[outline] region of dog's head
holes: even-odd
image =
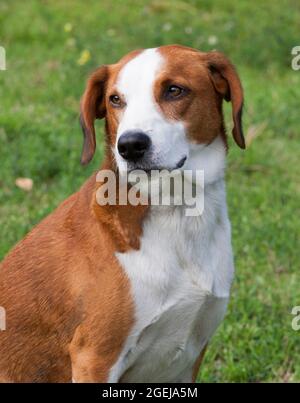
[[[211,143],[217,138],[223,139],[223,144],[226,148],[226,139],[223,124],[222,105],[223,99],[232,103],[233,133],[234,140],[242,148],[246,148],[242,131],[241,120],[243,101],[243,93],[239,78],[233,66],[224,55],[218,52],[203,53],[183,46],[172,45],[158,48],[131,52],[116,64],[103,66],[94,72],[88,81],[81,103],[81,122],[84,134],[84,143],[81,163],[86,164],[93,158],[96,145],[94,123],[95,119],[106,118],[107,142],[114,155],[119,171],[138,169],[172,169],[190,166],[195,150],[201,149]]]

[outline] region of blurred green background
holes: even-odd
[[[172,0],[135,1],[131,0],[74,1],[0,0],[0,46],[5,47],[7,55],[7,71],[0,71],[0,141],[1,153],[0,176],[0,259],[29,230],[71,193],[75,191],[100,164],[103,151],[103,122],[98,123],[98,150],[92,164],[85,169],[79,165],[82,137],[78,121],[79,100],[89,73],[100,64],[113,62],[132,49],[175,43],[191,46],[205,51],[215,49],[223,51],[238,68],[245,91],[244,124],[248,147],[244,153],[230,141],[227,176],[229,209],[233,228],[233,240],[237,273],[227,317],[210,345],[199,379],[203,382],[214,381],[225,382],[240,381],[257,382],[272,381],[289,382],[300,381],[300,333],[291,329],[291,307],[300,304],[300,250],[299,246],[300,164],[299,104],[300,72],[291,70],[291,49],[300,43],[300,2],[296,0],[271,1],[197,0],[184,1]],[[34,182],[33,188],[29,193],[14,186],[18,177],[32,178]],[[230,106],[226,105],[227,127],[231,129]]]

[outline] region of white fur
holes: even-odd
[[[224,143],[221,137],[217,137],[212,143],[208,145],[204,144],[189,144],[189,157],[184,165],[184,169],[193,171],[198,170],[203,170],[205,175],[204,176],[204,181],[205,185],[212,183],[221,178],[223,178],[226,160],[226,154],[224,148]]]
[[[149,166],[144,166],[145,169],[149,169],[153,166],[157,166],[170,169],[174,169],[177,163],[189,153],[189,145],[186,138],[184,126],[182,122],[172,122],[166,119],[154,99],[154,83],[157,75],[162,67],[164,62],[163,58],[157,49],[147,49],[124,66],[119,75],[116,86],[119,92],[124,98],[126,102],[126,106],[119,124],[116,143],[114,151],[119,171],[123,172],[127,170],[127,163],[119,154],[117,148],[117,142],[120,137],[125,131],[130,130],[138,129],[148,134],[152,141],[152,148],[151,152],[152,156]]]
[[[142,382],[188,382],[192,380],[193,367],[201,351],[207,343],[223,318],[226,310],[234,270],[231,245],[230,225],[227,213],[224,174],[226,151],[222,140],[219,136],[209,145],[193,144],[188,141],[182,122],[171,122],[164,117],[154,99],[154,88],[155,80],[164,63],[163,58],[157,49],[148,49],[132,60],[122,69],[116,86],[127,104],[122,115],[117,135],[117,140],[126,130],[139,129],[147,133],[151,138],[153,146],[152,164],[171,169],[182,157],[187,156],[183,169],[204,171],[204,210],[202,215],[197,217],[186,217],[185,206],[152,206],[143,224],[143,231],[140,250],[116,255],[130,279],[131,290],[135,305],[135,322],[118,359],[110,371],[109,381]],[[126,170],[126,164],[115,147],[116,161],[121,172]]]
[[[227,214],[225,189],[223,177],[225,148],[221,149],[218,138],[214,143],[197,151],[194,162],[203,165],[205,175],[210,179],[204,190],[205,207],[203,215],[198,217],[186,217],[183,206],[174,207],[162,206],[152,207],[144,223],[140,250],[116,254],[130,280],[135,304],[135,323],[118,360],[111,370],[109,381],[114,382],[119,380],[131,382],[191,382],[193,366],[200,352],[213,334],[225,313],[233,275],[233,263],[231,245],[230,225]]]

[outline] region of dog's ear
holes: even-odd
[[[96,140],[94,123],[95,119],[100,119],[104,118],[106,113],[105,102],[105,91],[108,74],[108,66],[101,66],[92,74],[88,80],[85,91],[81,100],[81,106],[80,121],[83,132],[84,140],[81,161],[82,165],[88,164],[92,159],[94,155],[96,147]]]
[[[216,91],[227,101],[232,103],[232,113],[234,126],[232,132],[235,141],[241,149],[245,149],[245,140],[243,135],[242,124],[243,94],[242,86],[238,75],[234,67],[226,57],[222,53],[213,51],[205,54],[205,57],[212,81]]]

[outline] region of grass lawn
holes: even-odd
[[[7,71],[0,71],[0,142],[1,154],[0,177],[0,260],[17,241],[65,198],[76,190],[100,164],[103,151],[101,139],[103,135],[103,122],[98,124],[98,150],[92,164],[84,169],[79,163],[82,141],[82,136],[78,121],[78,106],[88,73],[100,64],[113,62],[132,49],[171,43],[179,43],[205,50],[217,49],[225,52],[238,67],[245,90],[244,126],[249,148],[243,152],[230,141],[227,176],[229,209],[232,222],[236,269],[236,279],[227,316],[210,345],[199,380],[203,382],[231,382],[300,381],[300,333],[291,329],[292,307],[300,304],[300,250],[299,245],[300,207],[300,113],[299,109],[300,71],[291,70],[291,48],[300,44],[299,28],[300,4],[298,0],[269,1],[203,0],[182,1],[178,0],[137,1],[129,0],[76,1],[0,0],[0,45],[7,49]],[[33,191],[27,193],[17,188],[14,181],[20,176],[34,179]],[[230,107],[226,105],[227,125],[230,129]]]

